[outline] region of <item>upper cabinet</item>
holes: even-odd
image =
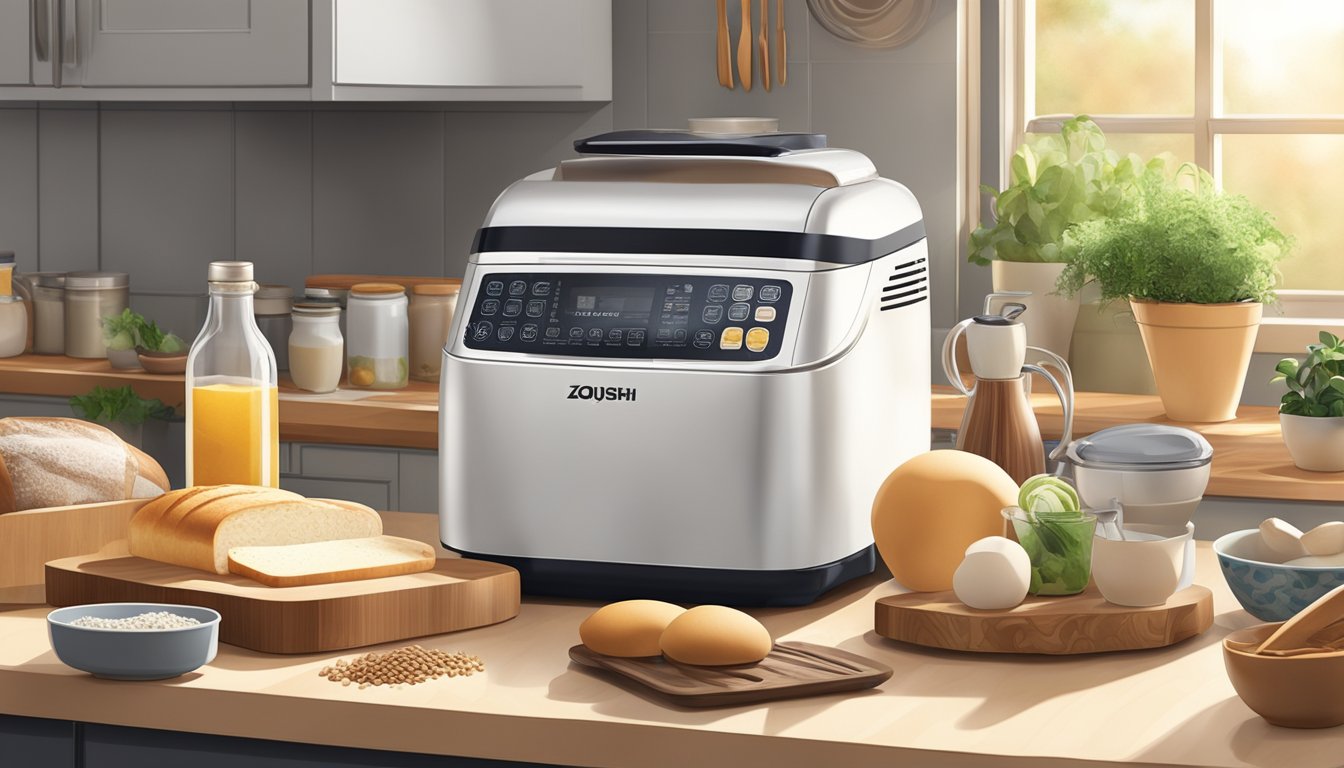
[[[0,0],[0,100],[183,100],[382,101],[605,101],[611,99],[611,0],[15,0]]]

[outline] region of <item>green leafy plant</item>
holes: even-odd
[[[1294,358],[1283,358],[1275,367],[1276,374],[1270,382],[1283,382],[1289,391],[1282,396],[1279,412],[1284,414],[1315,417],[1344,417],[1344,342],[1332,333],[1322,330],[1319,335],[1320,343],[1308,345],[1308,354],[1302,362]]]
[[[86,420],[103,423],[119,422],[130,425],[142,424],[149,418],[168,418],[173,410],[157,399],[142,399],[128,386],[109,388],[95,386],[87,395],[70,397],[69,402],[76,415]]]
[[[171,333],[166,333],[158,327],[156,323],[127,308],[119,315],[101,319],[105,344],[110,350],[125,350],[139,347],[152,352],[175,353],[185,349],[185,344],[181,338]]]
[[[984,185],[981,189],[993,198],[994,223],[976,228],[970,236],[969,262],[987,266],[992,258],[1017,262],[1060,262],[1069,260],[1063,245],[1064,234],[1075,225],[1115,213],[1128,203],[1128,192],[1145,179],[1165,176],[1168,160],[1164,155],[1145,162],[1134,153],[1123,157],[1106,148],[1104,132],[1085,114],[1064,122],[1058,135],[1038,135],[1018,148],[1010,163],[1010,186],[1000,191]]]
[[[1292,239],[1277,229],[1271,216],[1239,195],[1218,192],[1208,174],[1188,163],[1177,172],[1178,180],[1188,174],[1191,185],[1153,178],[1147,179],[1137,189],[1133,205],[1123,207],[1117,214],[1083,223],[1065,235],[1069,263],[1058,281],[1057,290],[1068,297],[1077,294],[1090,278],[1098,283],[1103,301],[1126,297],[1148,301],[1208,304],[1249,301],[1272,302],[1278,276],[1277,264],[1291,249]]]

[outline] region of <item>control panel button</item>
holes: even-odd
[[[690,304],[685,302],[678,302],[673,306],[673,311],[679,314],[685,314],[689,313],[690,308]]]
[[[607,333],[607,341],[619,344],[623,341],[624,335],[623,329],[616,328],[618,329],[610,329]]]
[[[537,340],[539,333],[539,329],[537,325],[533,324],[527,324],[521,329],[520,336],[521,340],[525,342],[531,342]]]
[[[719,342],[720,348],[724,350],[737,350],[741,349],[743,340],[743,329],[740,327],[728,327],[723,330]]]
[[[775,285],[767,285],[760,288],[759,300],[766,303],[772,303],[778,301],[782,295],[782,290],[781,286]]]
[[[504,282],[497,280],[488,281],[485,287],[485,291],[488,296],[501,296],[504,289]]]
[[[668,328],[658,328],[656,335],[656,341],[665,342],[671,341],[672,337],[672,329]]]
[[[678,328],[673,331],[673,341],[679,343],[685,343],[688,335],[686,329]]]
[[[776,307],[771,306],[759,306],[755,309],[754,316],[755,322],[770,322],[774,321],[777,315]]]
[[[728,317],[730,321],[739,322],[745,321],[750,315],[751,311],[751,305],[744,303],[738,303],[730,306],[728,312]]]
[[[726,302],[729,296],[729,286],[725,284],[714,284],[708,289],[707,296],[708,300],[712,302]]]
[[[505,326],[499,328],[496,335],[497,339],[502,342],[508,342],[513,338],[515,331],[514,326]]]
[[[583,328],[579,327],[571,327],[569,330],[569,338],[576,340],[583,338],[585,332]]]
[[[510,283],[508,291],[510,296],[517,297],[525,295],[529,286],[524,280],[515,280]]]
[[[707,305],[702,312],[702,321],[708,324],[718,324],[723,318],[725,308],[721,305]]]
[[[546,302],[542,300],[534,300],[528,300],[526,311],[527,317],[540,317],[544,315],[546,308]]]
[[[632,329],[626,337],[626,342],[627,346],[638,347],[644,344],[646,337],[646,331],[643,329]]]
[[[516,317],[521,314],[523,306],[521,300],[513,299],[509,299],[504,303],[503,314],[506,317]]]
[[[487,299],[481,303],[480,313],[484,316],[493,316],[499,311],[500,305],[500,301],[497,299]]]
[[[769,340],[769,330],[761,327],[754,327],[746,333],[746,346],[749,351],[754,352],[760,352],[764,350],[768,344]]]
[[[591,342],[599,342],[603,339],[604,333],[601,328],[593,328],[588,330],[588,340]]]
[[[558,339],[562,330],[557,326],[548,326],[545,331],[545,337],[549,339]]]
[[[736,302],[741,302],[750,301],[754,293],[754,288],[750,285],[740,284],[734,286],[732,290],[732,299]]]
[[[548,296],[551,291],[551,283],[548,281],[540,281],[532,284],[532,293],[536,296]]]
[[[484,341],[490,337],[493,331],[493,326],[491,322],[487,321],[481,321],[476,324],[472,337],[475,341],[480,342]]]
[[[714,331],[707,329],[700,329],[695,333],[692,344],[699,349],[707,349],[712,346],[715,338]]]

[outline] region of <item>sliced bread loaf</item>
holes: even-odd
[[[436,560],[435,548],[422,542],[391,536],[372,537],[278,546],[239,546],[228,551],[228,567],[230,572],[272,587],[286,587],[360,580],[421,572],[432,569]]]
[[[148,455],[128,445],[105,427],[78,418],[0,418],[0,513],[49,507],[154,497],[169,489],[169,482],[161,467]]]

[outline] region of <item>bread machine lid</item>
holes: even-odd
[[[1071,443],[1067,451],[1068,459],[1077,466],[1099,469],[1147,471],[1179,469],[1203,466],[1211,461],[1214,450],[1203,436],[1189,429],[1161,424],[1130,424],[1105,429]]]

